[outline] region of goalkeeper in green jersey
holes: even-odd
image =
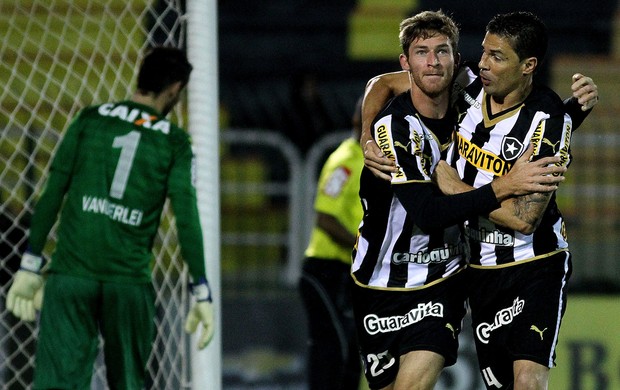
[[[33,321],[42,301],[36,358],[34,388],[58,388],[89,389],[93,364],[97,354],[99,333],[104,339],[104,354],[109,387],[119,389],[142,389],[145,385],[145,371],[154,338],[155,293],[151,281],[152,246],[166,198],[170,199],[175,216],[182,256],[187,263],[192,280],[192,292],[196,300],[187,317],[185,329],[192,334],[201,323],[203,328],[198,347],[205,348],[214,333],[214,317],[210,290],[206,278],[202,236],[194,184],[194,159],[189,134],[166,119],[188,81],[192,68],[184,52],[177,49],[157,47],[146,55],[140,68],[136,91],[130,100],[86,108],[72,121],[54,157],[45,188],[34,210],[29,235],[29,245],[7,296],[7,308],[22,320]],[[41,273],[44,263],[42,252],[48,236],[60,212],[56,247],[46,273],[45,284]]]

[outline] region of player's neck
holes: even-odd
[[[491,113],[495,114],[506,110],[522,103],[532,91],[533,87],[531,82],[525,84],[520,86],[506,95],[504,96],[498,96],[492,95],[490,100],[491,104]]]
[[[162,110],[161,104],[159,101],[158,96],[153,93],[144,93],[140,91],[136,91],[133,95],[131,99],[134,102],[147,106],[151,107],[159,112],[163,111]]]
[[[413,87],[410,93],[414,107],[422,116],[433,119],[440,119],[444,117],[448,109],[449,101],[449,89],[435,96],[430,96],[418,88]]]
[[[150,92],[145,93],[141,91],[136,91],[131,98],[131,100],[137,103],[147,106],[151,107],[161,114],[165,116],[166,113],[164,112],[167,103],[165,99],[165,94],[161,93],[157,94]]]

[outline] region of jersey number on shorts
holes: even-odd
[[[498,388],[502,388],[502,385],[495,376],[492,371],[490,367],[488,367],[484,369],[483,368],[482,372],[484,380],[486,383],[488,387],[494,386]]]
[[[370,372],[373,377],[379,376],[387,369],[392,366],[396,362],[395,358],[391,356],[387,350],[383,352],[378,354],[367,354],[367,360],[370,364]]]
[[[128,179],[141,136],[141,133],[137,131],[132,131],[127,134],[122,136],[118,136],[114,138],[112,147],[121,149],[119,160],[118,160],[110,190],[110,197],[117,199],[122,199],[126,188]]]

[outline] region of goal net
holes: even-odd
[[[135,75],[142,55],[147,48],[156,45],[186,47],[185,0],[16,0],[0,2],[0,111],[0,215],[1,221],[0,262],[0,381],[3,389],[23,389],[31,387],[37,331],[36,323],[19,322],[4,308],[6,295],[26,244],[28,226],[34,203],[41,191],[52,156],[69,122],[79,110],[89,105],[128,98],[135,85]],[[154,249],[153,281],[157,292],[157,334],[149,365],[149,389],[186,389],[190,381],[189,342],[181,327],[189,304],[185,282],[187,272],[180,258],[173,216],[166,206]],[[106,388],[105,371],[100,357],[94,368],[93,388]],[[187,129],[188,106],[185,98],[170,118]],[[49,257],[54,245],[53,232],[45,254]]]

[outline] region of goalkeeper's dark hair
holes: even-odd
[[[137,90],[144,92],[152,92],[158,94],[167,87],[176,82],[181,81],[183,87],[188,83],[190,74],[193,68],[189,62],[184,51],[180,49],[171,47],[155,47],[148,52],[144,58],[139,71],[137,83]]]

